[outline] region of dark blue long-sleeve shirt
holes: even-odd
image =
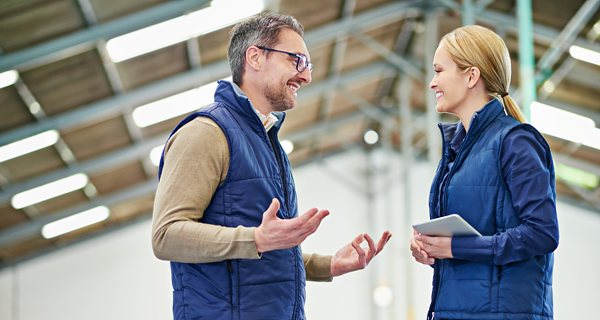
[[[522,222],[517,226],[491,236],[474,237],[470,236],[452,237],[452,254],[455,259],[484,262],[502,265],[554,251],[558,244],[559,235],[556,208],[552,195],[552,184],[550,172],[547,167],[544,148],[530,131],[517,127],[505,136],[501,149],[500,157],[501,173],[512,198],[512,203]],[[459,123],[456,134],[450,143],[450,158],[443,179],[445,180],[454,162],[455,157],[466,134],[463,126]],[[444,190],[440,190],[440,200]],[[439,213],[439,200],[436,208]]]

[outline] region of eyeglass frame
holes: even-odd
[[[258,48],[262,50],[276,52],[283,53],[296,58],[296,70],[301,73],[305,71],[308,67],[310,73],[312,73],[313,69],[313,65],[304,54],[300,54],[281,50],[276,49],[263,46],[255,46]],[[304,65],[302,69],[300,69],[300,63],[301,59],[305,61]]]

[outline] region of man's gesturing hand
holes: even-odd
[[[292,219],[281,219],[277,217],[277,213],[280,207],[279,201],[274,198],[269,207],[263,214],[263,218],[261,224],[255,231],[255,241],[258,252],[266,252],[279,249],[291,248],[300,244],[310,235],[315,232],[324,218],[329,215],[329,211],[312,208],[300,216]]]
[[[338,276],[350,272],[362,269],[364,269],[377,254],[382,251],[384,247],[391,237],[391,233],[388,231],[384,231],[376,246],[371,237],[367,234],[360,234],[350,243],[341,248],[332,258],[330,267],[332,276]],[[361,243],[366,240],[369,248],[365,250],[361,247]]]

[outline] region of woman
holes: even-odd
[[[553,319],[552,284],[553,252],[558,246],[558,224],[555,203],[555,183],[553,163],[549,146],[537,130],[524,122],[524,117],[508,92],[511,76],[510,57],[504,41],[491,30],[480,26],[464,26],[453,31],[443,37],[435,54],[433,64],[435,75],[429,85],[436,93],[437,111],[456,115],[461,120],[454,124],[439,124],[443,141],[443,154],[430,191],[430,219],[458,213],[484,236],[431,237],[414,232],[410,247],[415,261],[434,266],[432,299],[427,319]]]

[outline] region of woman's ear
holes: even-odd
[[[481,74],[480,75],[480,70],[476,67],[470,67],[467,71],[468,82],[467,83],[468,88],[471,89],[476,85],[480,78]]]
[[[245,58],[246,62],[250,68],[251,68],[257,71],[260,69],[261,65],[261,57],[262,57],[261,53],[262,53],[260,49],[255,46],[250,46],[246,51]]]

